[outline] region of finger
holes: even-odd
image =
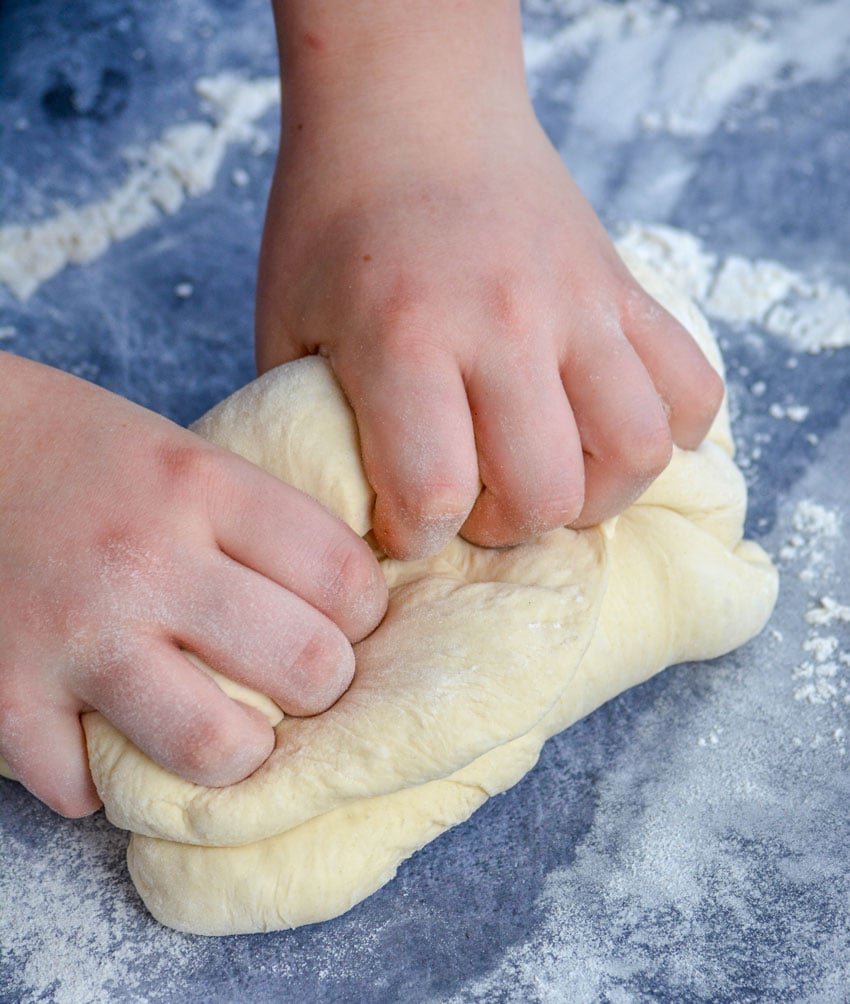
[[[16,713],[13,727],[3,727],[4,742],[0,752],[15,776],[29,791],[55,811],[66,817],[75,818],[90,814],[100,807],[101,803],[90,774],[84,734],[78,713],[75,709],[42,705],[32,714]]]
[[[270,697],[284,712],[294,715],[313,715],[326,709],[348,688],[354,673],[354,653],[346,636],[331,620],[300,597],[222,554],[205,576],[201,594],[182,615],[184,623],[175,632],[176,640],[222,674]]]
[[[612,334],[604,336],[604,345],[595,344],[592,349],[576,355],[563,367],[563,380],[577,423],[585,456],[585,505],[573,526],[593,526],[623,511],[638,498],[669,463],[672,447],[671,436],[664,407],[645,367],[625,338]]]
[[[667,406],[669,426],[675,443],[684,449],[695,449],[705,437],[722,403],[724,390],[722,378],[710,364],[692,336],[675,318],[638,286],[626,297],[622,321],[624,331],[652,379],[657,391]]]
[[[404,358],[395,363],[385,357],[383,363],[365,374],[347,377],[345,369],[339,375],[357,417],[366,474],[376,493],[373,528],[378,543],[390,557],[404,559],[421,558],[438,552],[457,532],[471,510],[479,489],[478,472],[472,422],[463,381],[456,361],[439,349],[407,346]]]
[[[126,737],[163,767],[195,783],[218,787],[238,782],[246,777],[264,762],[274,746],[274,732],[262,713],[228,698],[208,675],[198,668],[170,642],[163,639],[150,639],[147,643],[99,667],[96,673],[89,670],[79,683],[80,695],[93,707],[98,709]]]
[[[357,641],[369,634],[379,623],[386,609],[387,595],[385,579],[368,545],[345,524],[320,506],[314,499],[274,478],[235,455],[224,454],[233,476],[227,491],[218,490],[211,501],[213,528],[220,548],[234,560],[258,572],[292,592],[335,622],[351,641]]]
[[[522,360],[510,367],[498,360],[469,378],[468,391],[473,414],[483,490],[463,528],[463,536],[482,546],[503,546],[517,543],[574,521],[581,511],[584,497],[583,460],[578,432],[561,379],[556,359],[549,365],[526,365]]]

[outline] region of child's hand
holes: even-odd
[[[284,46],[286,100],[284,140],[268,209],[258,292],[258,360],[262,370],[312,351],[327,354],[357,416],[367,474],[376,491],[375,534],[388,555],[409,558],[435,551],[457,532],[483,545],[509,545],[559,525],[591,525],[626,508],[667,464],[672,443],[695,448],[705,435],[722,397],[722,384],[688,334],[633,282],[596,217],[538,125],[509,58],[492,69],[487,52],[477,54],[480,65],[453,87],[452,34],[442,38],[418,78],[419,37],[402,56],[402,69],[393,77],[394,52],[369,64],[363,48],[333,52],[333,31],[329,42]]]
[[[56,811],[81,816],[99,804],[88,770],[80,712],[97,708],[142,749],[169,769],[199,783],[222,785],[240,780],[261,764],[273,746],[273,732],[261,714],[228,698],[180,649],[192,650],[219,672],[271,696],[287,712],[310,715],[329,706],[348,687],[354,666],[351,644],[376,626],[387,603],[384,579],[366,544],[313,501],[241,459],[112,394],[49,368],[0,353],[0,662],[0,752],[21,781]]]

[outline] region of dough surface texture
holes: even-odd
[[[489,797],[512,786],[534,765],[544,741],[621,692],[676,662],[714,658],[744,643],[763,627],[775,603],[778,576],[760,547],[742,540],[747,493],[735,462],[725,406],[702,447],[693,453],[676,451],[669,467],[627,512],[600,527],[582,531],[558,530],[519,548],[491,552],[457,538],[432,559],[409,563],[382,561],[391,592],[388,615],[373,635],[356,646],[357,668],[352,686],[333,708],[311,720],[285,717],[264,697],[247,694],[275,723],[276,749],[249,779],[225,789],[204,788],[171,775],[142,754],[96,712],[84,716],[92,772],[110,820],[132,832],[128,854],[130,873],[148,908],[163,924],[199,934],[231,934],[288,928],[338,916],[391,879],[401,861],[448,828],[464,820]],[[267,374],[217,406],[194,426],[200,434],[240,454],[319,499],[362,535],[368,533],[374,497],[361,467],[355,420],[324,359],[309,357]],[[696,309],[638,261],[626,261],[640,282],[690,330],[718,370],[723,366],[705,321]]]

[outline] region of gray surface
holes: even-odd
[[[394,882],[339,920],[294,932],[210,940],[167,932],[148,917],[126,878],[122,836],[101,819],[61,821],[11,782],[0,786],[2,1000],[99,1001],[843,1001],[850,972],[848,908],[848,665],[838,662],[831,696],[817,704],[800,697],[803,644],[818,633],[804,616],[824,594],[850,604],[846,538],[800,522],[799,502],[811,500],[845,524],[848,519],[850,349],[806,353],[759,325],[720,324],[742,458],[751,488],[750,532],[781,560],[783,587],[772,630],[727,659],[676,668],[610,704],[550,743],[530,777],[404,864]],[[850,2],[650,3],[595,5],[620,27],[580,43],[551,42],[589,4],[535,2],[526,8],[532,86],[543,122],[610,227],[638,219],[695,233],[712,253],[774,259],[808,278],[850,289],[850,114],[848,110]],[[263,0],[187,0],[181,4],[17,2],[0,2],[0,201],[4,221],[24,222],[102,196],[124,176],[123,150],[151,143],[170,123],[200,115],[192,81],[231,68],[252,77],[274,72],[271,22]],[[0,286],[0,325],[10,349],[75,371],[186,423],[252,376],[251,320],[254,260],[273,155],[235,145],[212,192],[122,243],[87,268],[68,267],[23,305]],[[683,107],[674,56],[727,30],[775,41],[783,58],[765,62],[756,81],[729,88],[711,116],[712,78],[688,128],[654,128],[652,115]],[[838,654],[850,652],[850,623],[835,623],[819,633],[836,637]],[[802,422],[771,416],[770,404],[809,406]],[[821,17],[811,37],[794,33],[813,13]],[[650,114],[636,125],[625,113],[632,105]],[[236,166],[249,172],[245,188],[230,180]],[[195,293],[183,301],[174,286],[189,281]]]

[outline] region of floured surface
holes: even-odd
[[[824,597],[849,606],[848,490],[834,472],[850,469],[850,355],[846,348],[826,349],[821,298],[788,302],[790,323],[814,331],[815,353],[757,320],[765,293],[743,290],[723,301],[746,316],[721,322],[738,450],[750,489],[750,529],[780,564],[784,583],[771,628],[745,650],[711,665],[681,667],[613,702],[545,746],[536,769],[519,785],[403,865],[394,883],[345,917],[320,928],[211,942],[164,930],[135,902],[123,859],[123,837],[97,818],[64,824],[11,784],[0,784],[0,997],[73,1003],[107,999],[229,1004],[233,999],[387,1002],[505,1001],[689,1000],[841,1001],[849,968],[846,849],[850,845],[847,674],[839,656],[850,648],[848,624],[809,622]],[[823,61],[823,40],[787,48],[809,7],[785,0],[714,5],[527,0],[532,82],[543,122],[612,229],[636,220],[644,233],[662,223],[693,237],[705,254],[778,264],[811,285],[850,290],[850,206],[848,190],[848,49]],[[52,216],[57,199],[73,207],[104,199],[126,176],[123,147],[148,148],[169,126],[200,117],[193,81],[233,70],[250,79],[275,73],[272,35],[266,0],[223,5],[199,0],[165,8],[87,0],[48,22],[39,5],[3,5],[3,125],[0,189],[5,223]],[[0,289],[0,346],[62,364],[188,423],[253,374],[250,315],[254,256],[272,157],[238,144],[229,150],[210,196],[194,199],[85,268],[70,267],[40,287],[24,308]],[[779,44],[788,72],[767,72],[733,94],[701,135],[682,136],[659,128],[688,74],[686,41],[703,22],[709,25],[715,63],[736,52],[715,44],[721,34]],[[612,91],[639,109],[612,133],[596,87],[576,87],[608,59],[630,78]],[[100,121],[91,117],[105,68],[129,72],[132,82],[124,110]],[[799,673],[833,661],[837,694],[820,703],[796,694],[811,681]],[[41,101],[62,72],[74,89],[80,115],[50,116]],[[553,42],[576,11],[584,34],[577,49]],[[820,664],[805,646],[821,636],[838,638],[834,656]],[[614,11],[620,35],[599,26]],[[797,405],[809,409],[801,423],[786,414]],[[256,125],[274,134],[274,112]],[[676,63],[659,86],[655,70]],[[175,290],[188,281],[195,291],[184,299]],[[847,20],[835,24],[832,38],[842,39]],[[623,59],[625,41],[640,61]]]

